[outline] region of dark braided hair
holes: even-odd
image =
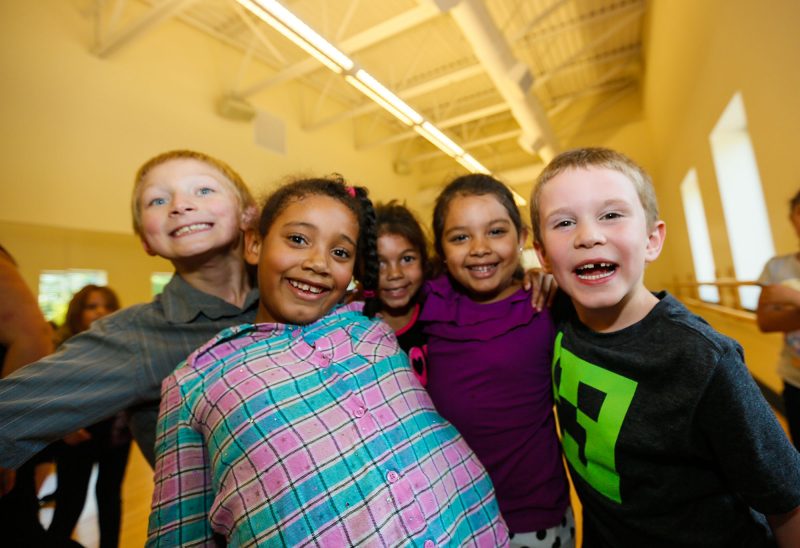
[[[291,202],[310,195],[318,195],[330,197],[342,203],[357,217],[359,226],[359,234],[354,275],[360,282],[365,294],[365,302],[363,313],[372,319],[381,306],[377,294],[379,275],[379,264],[377,256],[377,237],[374,207],[368,197],[368,190],[364,187],[348,187],[341,175],[333,175],[326,178],[312,178],[295,180],[280,187],[268,197],[263,207],[259,224],[259,232],[262,238],[266,235],[274,221]]]

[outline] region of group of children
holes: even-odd
[[[50,440],[129,407],[138,444],[156,466],[148,546],[176,546],[224,542],[235,545],[387,545],[574,546],[575,534],[561,447],[583,507],[583,546],[796,546],[800,537],[800,460],[746,370],[739,345],[715,332],[666,293],[652,294],[643,285],[644,264],[658,258],[665,235],[649,177],[624,155],[604,149],[581,149],[559,155],[539,177],[532,199],[531,215],[536,253],[569,299],[539,311],[523,286],[519,257],[528,234],[509,189],[489,175],[475,174],[454,179],[437,198],[432,225],[440,272],[434,274],[423,231],[409,210],[394,202],[373,209],[365,191],[334,178],[304,179],[281,187],[268,198],[257,222],[253,200],[238,175],[226,164],[197,152],[177,151],[158,156],[139,169],[133,195],[134,226],[147,251],[171,260],[177,273],[159,298],[101,319],[55,354],[0,381],[0,466],[17,467]],[[343,304],[352,278],[360,281],[362,300]],[[157,433],[154,410],[160,398]],[[555,405],[562,434],[556,434]]]

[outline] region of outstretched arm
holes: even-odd
[[[147,378],[141,364],[145,358],[130,333],[135,318],[123,313],[95,321],[89,330],[71,338],[56,352],[24,367],[0,381],[0,466],[16,468],[50,443],[141,401],[142,387]]]
[[[5,253],[0,252],[0,344],[7,350],[0,373],[0,377],[4,377],[25,365],[35,361],[52,352],[52,339],[51,330],[40,311],[35,297],[25,283],[16,266]]]
[[[757,322],[760,329],[765,332],[787,332],[800,329],[800,291],[783,284],[763,286],[760,296],[757,311]]]

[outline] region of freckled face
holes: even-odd
[[[571,297],[582,320],[592,328],[592,317],[625,317],[637,321],[652,308],[652,297],[643,284],[644,265],[658,257],[663,243],[664,225],[660,221],[653,230],[648,229],[644,210],[633,183],[623,174],[614,170],[593,167],[586,169],[568,169],[546,183],[540,195],[540,218],[543,246],[536,246],[540,261],[554,276],[560,287]]]
[[[447,210],[442,235],[442,246],[448,271],[451,275],[468,293],[473,300],[480,302],[494,302],[510,295],[518,288],[512,277],[519,264],[519,249],[523,244],[526,233],[518,234],[508,211],[492,194],[457,196],[451,201]]]
[[[343,298],[353,274],[359,233],[358,220],[351,210],[334,198],[321,195],[310,195],[291,202],[275,219],[263,239],[249,231],[246,236],[245,257],[248,263],[258,265],[260,300],[256,321],[305,325],[322,318]]]
[[[414,304],[413,300],[421,287],[424,280],[420,253],[408,239],[398,234],[390,234],[386,233],[379,236],[377,244],[380,268],[379,277],[379,297],[384,308],[393,311],[404,312]]]
[[[225,176],[213,167],[194,159],[173,159],[154,167],[145,178],[139,199],[141,215],[142,240],[147,252],[172,260],[187,259],[231,246],[239,242],[241,232],[244,228],[244,217],[232,184]]]
[[[104,293],[100,291],[91,291],[85,302],[81,315],[81,324],[84,330],[89,328],[92,322],[113,312],[112,306],[108,301]]]

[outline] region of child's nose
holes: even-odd
[[[329,272],[328,257],[324,252],[311,247],[303,262],[303,267],[319,274],[323,274]]]
[[[403,276],[402,270],[398,264],[388,264],[387,267],[387,279],[395,279],[399,278]]]
[[[491,252],[491,250],[486,239],[482,237],[476,237],[472,239],[470,250],[470,254],[481,256],[487,254]]]
[[[593,223],[584,223],[579,225],[575,235],[575,240],[574,242],[576,247],[593,247],[604,242],[605,240],[601,230]]]
[[[196,206],[195,205],[193,200],[188,196],[180,195],[176,195],[173,200],[172,205],[172,213],[182,213],[188,211],[194,210]]]

